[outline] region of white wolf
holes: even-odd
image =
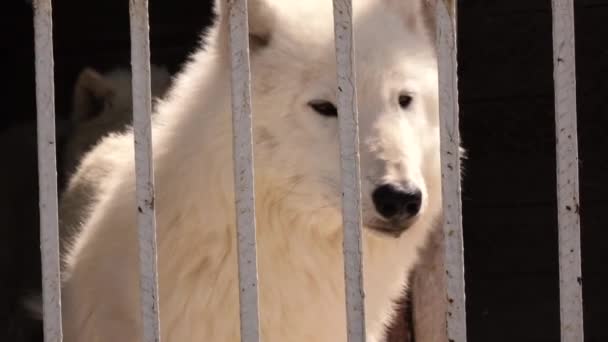
[[[260,321],[263,341],[346,341],[342,244],[340,162],[335,100],[337,90],[331,1],[249,0],[255,150]],[[165,341],[239,341],[239,301],[233,185],[232,136],[230,97],[230,59],[226,2],[215,1],[218,17],[208,36],[208,45],[196,52],[157,109],[157,119],[153,126],[156,194],[161,333]],[[418,251],[441,211],[439,148],[437,68],[433,45],[422,19],[421,1],[354,0],[356,63],[360,124],[366,320],[368,341],[381,341],[393,311],[393,302],[402,292]],[[139,341],[142,335],[140,317],[134,169],[132,156],[119,149],[113,158],[120,159],[107,190],[92,211],[66,260],[68,265],[63,291],[64,341]]]
[[[80,163],[81,158],[106,135],[111,132],[123,131],[131,123],[132,115],[131,72],[125,68],[116,68],[104,73],[100,73],[91,68],[87,67],[80,72],[74,88],[72,113],[70,118],[72,123],[72,133],[65,147],[65,160],[63,164],[64,171],[67,175],[71,175]],[[164,67],[151,65],[151,89],[153,97],[162,97],[170,85],[170,75]]]
[[[86,219],[93,204],[105,190],[116,164],[127,155],[133,156],[133,136],[123,134],[128,130],[132,120],[132,103],[131,70],[120,67],[101,73],[87,66],[79,74],[74,88],[72,110],[69,120],[70,124],[65,124],[63,129],[66,141],[63,151],[62,171],[68,181],[60,196],[59,211],[61,255],[63,255],[82,224]],[[165,67],[151,64],[151,91],[153,98],[153,108],[158,98],[162,97],[171,84],[171,76]],[[42,319],[42,301],[40,293],[26,295],[22,300],[24,307],[35,318]]]
[[[61,196],[59,217],[60,221],[62,243],[69,242],[75,232],[87,215],[89,208],[105,189],[105,183],[115,166],[115,156],[123,156],[128,153],[133,154],[133,141],[127,136],[122,135],[131,123],[132,117],[131,73],[129,69],[116,68],[102,74],[90,68],[85,68],[79,75],[74,90],[73,109],[71,117],[72,131],[64,150],[65,160],[63,164],[63,171],[69,177],[67,186]],[[162,97],[170,85],[170,75],[164,67],[151,65],[151,91],[154,98]]]

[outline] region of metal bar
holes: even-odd
[[[143,337],[143,342],[160,342],[157,263],[156,226],[154,202],[154,180],[151,123],[150,51],[149,40],[148,0],[130,0],[131,59],[132,71],[133,117],[136,177],[137,219],[139,231],[140,279],[140,290]]]
[[[238,242],[238,260],[240,296],[240,318],[241,342],[259,342],[258,287],[256,245],[256,235],[253,151],[251,99],[250,78],[248,12],[246,0],[224,0],[228,7],[230,23],[231,79],[232,90],[233,141],[236,212],[236,218]]]
[[[39,187],[40,233],[42,273],[43,313],[44,325],[44,341],[49,342],[62,342],[61,293],[59,247],[56,150],[54,89],[54,72],[52,26],[52,9],[51,0],[35,0],[34,6],[35,55],[37,124]]]
[[[573,0],[552,0],[553,26],[553,48],[556,137],[557,142],[556,153],[557,189],[559,244],[560,312],[561,328],[561,342],[584,342],[582,290],[581,253],[579,201],[578,155],[577,132],[576,89],[575,56],[574,11]]]
[[[342,206],[344,237],[343,243],[347,332],[347,342],[365,342],[365,316],[362,265],[362,235],[359,153],[358,118],[356,89],[354,36],[352,26],[352,0],[333,0],[335,41],[337,68],[337,105],[339,121],[339,131],[341,159]]]
[[[460,157],[459,148],[460,144],[457,69],[457,41],[456,10],[455,1],[449,0],[442,0],[437,2],[437,31],[439,82],[439,101],[441,146],[442,187],[443,209],[443,223],[445,239],[445,263],[447,306],[446,318],[448,341],[461,342],[466,341],[466,321],[464,267],[464,256],[460,183],[461,177]]]

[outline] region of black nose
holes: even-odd
[[[402,189],[392,185],[386,184],[375,189],[372,194],[372,199],[375,207],[379,214],[387,219],[402,218],[407,218],[415,216],[420,210],[422,199],[422,192],[417,188]]]

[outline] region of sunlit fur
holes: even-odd
[[[312,99],[336,100],[336,76],[331,0],[249,0],[249,23],[254,42],[268,42],[252,46],[252,64],[260,319],[263,341],[346,341],[342,245],[340,163],[337,119],[316,114],[307,104]],[[165,341],[239,342],[239,314],[235,214],[233,188],[232,135],[230,97],[230,59],[225,8],[221,8],[218,22],[209,33],[207,46],[194,54],[157,110],[158,119],[153,128],[156,193],[159,286],[162,336]],[[354,9],[357,83],[360,123],[363,221],[367,224],[382,224],[371,203],[371,190],[383,182],[415,184],[423,192],[423,204],[418,220],[397,238],[364,227],[365,300],[368,342],[382,341],[385,328],[393,312],[393,303],[406,285],[406,276],[417,259],[417,251],[440,213],[439,137],[437,107],[437,72],[433,46],[422,28],[419,3],[394,0],[356,0]],[[141,330],[134,174],[133,157],[126,153],[115,156],[120,160],[105,193],[92,212],[67,259],[68,268],[63,289],[64,331],[66,342],[94,341],[140,341]],[[397,96],[405,91],[415,97],[409,109],[400,109]]]

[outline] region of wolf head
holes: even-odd
[[[390,235],[399,235],[423,216],[436,214],[440,203],[439,145],[437,68],[434,45],[428,23],[428,0],[357,0],[353,8],[356,81],[355,86],[358,98],[363,223],[367,228]],[[341,209],[340,158],[338,115],[351,115],[338,112],[336,106],[336,59],[334,41],[333,7],[331,1],[282,1],[250,0],[248,14],[250,38],[256,170],[276,183],[282,182],[291,202],[311,216]],[[230,61],[228,11],[229,1],[216,1],[217,22],[213,30],[217,51]]]
[[[101,138],[109,133],[125,129],[132,121],[132,100],[131,75],[130,70],[118,68],[102,74],[90,68],[85,68],[79,75],[75,85],[71,118],[72,133],[66,145],[64,170],[68,175],[72,173],[85,153],[89,151]],[[161,97],[169,86],[171,80],[168,72],[165,68],[151,65],[151,89],[153,97]]]

